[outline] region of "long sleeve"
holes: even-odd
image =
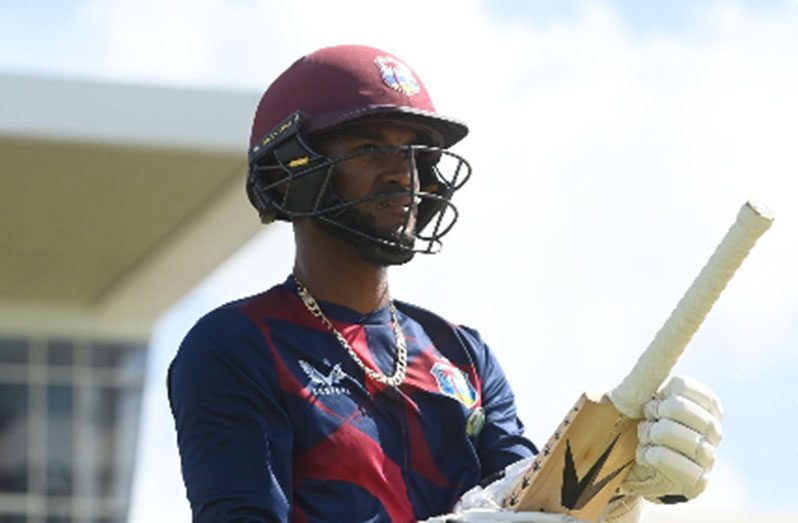
[[[218,310],[200,321],[184,340],[170,368],[168,378],[169,399],[176,425],[183,475],[194,518],[196,522],[248,521],[287,521],[290,516],[292,492],[291,460],[292,450],[292,431],[287,414],[282,406],[266,349],[256,330],[241,316],[222,310]]]
[[[490,349],[481,339],[478,333],[470,329],[462,328],[466,335],[472,341],[473,355],[481,379],[482,403],[486,417],[486,423],[478,438],[478,452],[482,468],[483,479],[503,470],[509,464],[537,453],[535,445],[524,436],[524,427],[517,414],[514,394],[501,367]]]

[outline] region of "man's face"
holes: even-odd
[[[323,139],[318,145],[319,152],[334,159],[361,153],[365,154],[337,163],[333,179],[334,188],[339,197],[347,202],[368,198],[352,206],[348,211],[352,220],[365,232],[374,236],[412,246],[416,225],[417,204],[408,193],[412,183],[414,193],[420,189],[417,173],[411,172],[411,163],[402,150],[376,151],[381,148],[403,146],[420,143],[417,132],[405,126],[389,122],[371,122],[349,127]]]

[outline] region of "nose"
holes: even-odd
[[[413,153],[410,148],[402,148],[402,149],[385,154],[385,168],[381,176],[381,180],[384,184],[389,185],[394,184],[406,189],[410,187],[412,183],[417,190],[418,186],[418,178],[416,169],[412,157]]]

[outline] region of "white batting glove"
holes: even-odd
[[[518,512],[502,508],[502,501],[511,494],[518,482],[534,460],[533,456],[513,463],[505,468],[502,477],[484,486],[476,486],[465,493],[456,504],[452,513],[428,519],[421,523],[496,523],[503,522],[526,523],[586,523],[570,515],[536,512]],[[613,500],[599,521],[603,523],[637,523],[640,519],[640,495],[623,495]]]
[[[461,512],[435,517],[425,520],[419,523],[589,523],[564,514],[559,514],[536,512],[515,512],[502,510],[480,509],[475,508]]]
[[[460,513],[475,509],[481,509],[502,510],[502,502],[513,490],[534,459],[533,456],[515,462],[505,467],[502,476],[485,486],[476,486],[464,493],[455,505],[454,512]]]
[[[534,459],[534,456],[514,462],[505,468],[501,477],[485,486],[477,486],[464,493],[454,508],[453,513],[429,519],[421,523],[503,523],[507,522],[518,523],[588,523],[568,515],[527,511],[517,512],[513,510],[502,508],[502,501],[511,494],[515,487]],[[635,523],[633,522],[619,521],[613,523]]]
[[[639,523],[641,520],[643,503],[639,495],[623,495],[612,499],[600,518],[598,523]]]
[[[660,503],[677,503],[687,501],[699,495],[706,487],[708,474],[714,465],[716,448],[721,439],[722,408],[716,395],[707,385],[681,377],[674,377],[644,407],[645,419],[638,424],[638,446],[636,452],[636,463],[620,487],[619,494],[644,496],[649,501]]]

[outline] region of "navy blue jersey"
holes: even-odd
[[[409,522],[448,512],[462,493],[510,463],[535,453],[534,445],[522,436],[523,427],[516,414],[513,394],[496,360],[475,331],[451,324],[420,308],[396,301],[400,324],[407,340],[408,367],[405,381],[396,389],[369,380],[336,338],[305,307],[297,295],[295,280],[290,279],[260,295],[225,305],[202,318],[186,336],[168,374],[169,397],[177,429],[183,475],[195,521],[274,521]],[[367,316],[333,303],[319,302],[323,310],[365,364],[390,376],[395,369],[396,346],[388,307]],[[466,426],[473,411],[483,408],[487,421],[479,433],[469,436]]]

